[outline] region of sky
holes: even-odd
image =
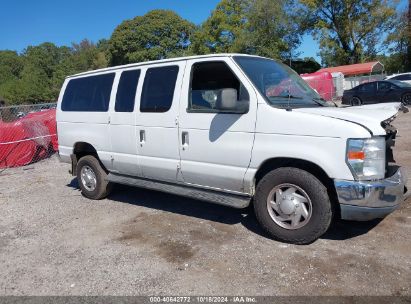
[[[131,19],[139,15],[143,15],[153,9],[172,9],[182,17],[196,24],[203,23],[220,0],[0,0],[0,50],[8,49],[20,52],[29,45],[37,45],[44,42],[52,42],[59,46],[64,45],[69,45],[73,42],[80,42],[84,37],[95,42],[102,38],[108,39],[116,26],[126,19]],[[318,62],[318,43],[312,39],[311,35],[305,35],[298,51],[301,57],[314,57]],[[406,0],[401,0],[400,7],[405,7]]]

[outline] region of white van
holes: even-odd
[[[112,184],[118,183],[162,191],[237,208],[246,208],[252,201],[258,222],[274,239],[301,244],[312,242],[325,233],[334,217],[351,220],[368,220],[385,216],[397,208],[402,201],[406,190],[404,177],[400,168],[394,164],[391,148],[397,132],[390,124],[400,110],[400,104],[390,104],[340,108],[328,105],[293,71],[285,65],[266,58],[237,54],[222,54],[171,59],[120,66],[83,73],[69,77],[65,81],[58,100],[57,117],[60,156],[62,161],[72,164],[72,174],[77,176],[83,196],[93,199],[101,199],[109,194]]]

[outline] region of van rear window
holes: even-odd
[[[93,76],[74,79],[70,80],[65,90],[62,102],[62,111],[74,111],[97,112],[107,112],[108,110],[112,86],[115,74],[113,73]]]

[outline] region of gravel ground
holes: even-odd
[[[108,200],[92,201],[81,196],[76,181],[67,173],[69,166],[53,158],[24,168],[10,169],[0,173],[0,295],[151,295],[155,294],[194,295],[411,295],[411,197],[400,208],[383,220],[363,223],[338,221],[319,241],[307,246],[290,245],[271,240],[260,230],[251,210],[237,210],[151,191],[118,186]],[[400,116],[396,123],[400,133],[396,149],[397,163],[406,167],[411,177],[411,114]]]

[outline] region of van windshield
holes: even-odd
[[[287,66],[281,63],[268,59],[243,56],[234,56],[234,59],[254,84],[255,86],[271,105],[283,108],[294,108],[309,107],[328,106],[325,100],[322,99],[319,94],[315,91],[295,72]]]

